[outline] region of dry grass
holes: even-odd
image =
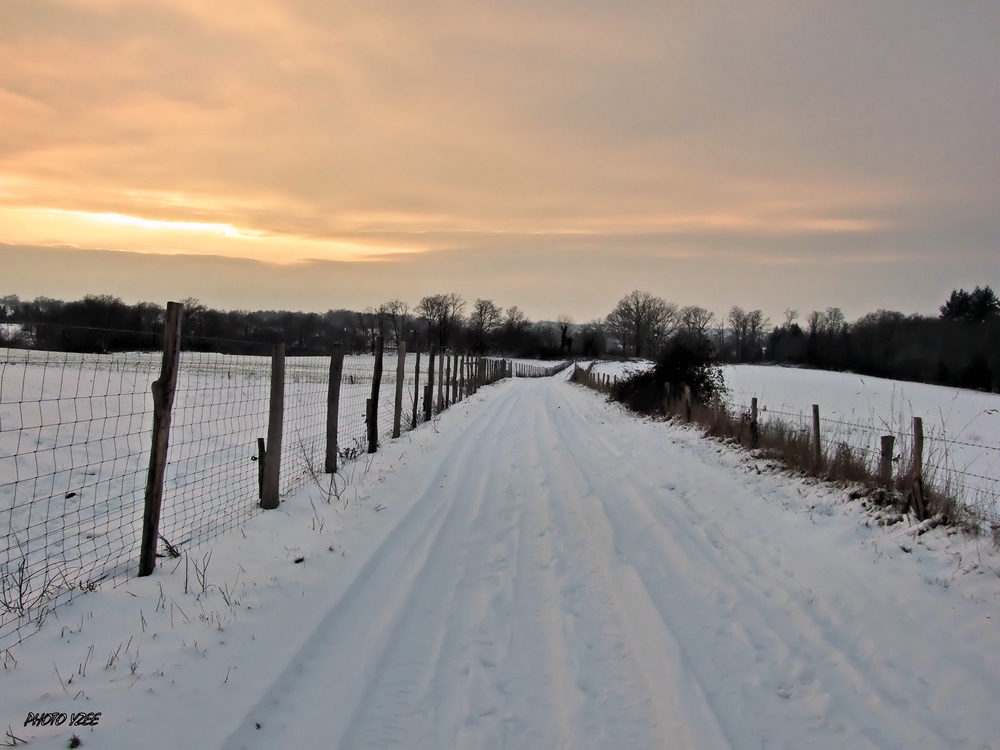
[[[903,513],[913,512],[919,521],[934,520],[933,525],[945,524],[957,526],[971,533],[977,533],[984,528],[984,515],[976,511],[976,505],[962,502],[962,490],[947,480],[941,484],[922,481],[919,486],[921,503],[917,502],[918,487],[908,469],[900,467],[887,483],[880,475],[878,460],[860,445],[841,442],[821,447],[817,462],[810,430],[770,417],[753,424],[749,410],[733,410],[722,403],[710,405],[693,402],[689,404],[682,399],[665,399],[650,412],[666,419],[697,425],[704,430],[704,435],[739,445],[779,464],[789,471],[815,477],[846,487],[852,487],[851,496],[855,498],[868,497],[876,505],[893,507]],[[615,398],[614,385],[593,378],[588,371],[577,368],[573,380]],[[1000,543],[1000,528],[992,530]]]

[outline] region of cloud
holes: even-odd
[[[637,281],[647,260],[689,252],[692,273],[710,273],[715,252],[738,252],[749,274],[764,274],[762,258],[789,259],[789,248],[836,245],[871,258],[926,257],[927,237],[950,249],[946,264],[995,252],[1000,234],[1000,151],[995,146],[995,123],[1000,120],[1000,11],[994,2],[971,2],[956,8],[920,0],[721,3],[627,2],[315,2],[311,0],[33,0],[0,7],[0,241],[26,245],[70,244],[147,252],[182,252],[286,262],[394,256],[397,264],[413,253],[451,253],[442,284],[461,253],[483,264],[495,253],[517,253],[523,280],[538,252],[557,254],[568,236],[585,238],[591,271],[628,262]],[[802,252],[782,264],[803,274],[817,271],[824,259]],[[184,224],[231,227],[237,235],[181,230]],[[87,219],[87,214],[129,216],[133,223]]]

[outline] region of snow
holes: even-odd
[[[37,748],[64,747],[74,730],[90,748],[162,747],[659,748],[1000,747],[1000,634],[1000,559],[993,545],[939,528],[918,536],[904,523],[886,526],[838,489],[777,473],[761,462],[690,430],[625,414],[600,396],[560,378],[503,380],[346,469],[348,484],[328,504],[321,487],[310,482],[280,506],[174,561],[164,560],[154,575],[88,594],[51,613],[38,633],[6,656],[1,724]],[[22,727],[28,711],[101,711],[98,727]]]
[[[922,417],[925,439],[925,461],[929,480],[940,486],[950,485],[970,502],[979,505],[988,516],[1000,521],[996,499],[1000,491],[1000,395],[970,390],[890,380],[847,373],[782,367],[741,365],[724,367],[723,374],[733,402],[745,405],[756,395],[761,409],[770,414],[781,413],[785,420],[804,422],[814,403],[819,405],[824,431],[831,440],[843,440],[860,446],[874,454],[881,434],[897,435],[897,452],[907,456],[912,417]]]
[[[136,565],[152,423],[151,382],[159,376],[160,353],[78,354],[0,348],[0,521],[7,546],[0,558],[5,593],[16,587],[27,592],[17,598],[42,605],[66,601],[80,588],[125,575]],[[257,513],[257,438],[266,436],[271,358],[183,352],[173,413],[160,534],[178,549],[203,542]],[[324,461],[329,357],[288,357],[286,375],[281,493],[287,495],[309,480],[311,467],[322,467]],[[365,403],[371,392],[374,355],[345,356],[340,396],[339,445],[341,452],[362,453],[366,448]],[[386,356],[379,399],[379,436],[386,439],[392,432],[396,356]],[[414,354],[405,359],[404,424],[412,413]],[[0,648],[6,647],[17,623],[8,611],[0,610]],[[421,360],[422,380],[426,381],[427,356]],[[24,571],[24,585],[8,585]],[[61,585],[42,600],[55,581]]]
[[[617,361],[595,361],[592,373],[621,378],[629,375],[652,367],[653,363],[646,360],[621,360]],[[590,362],[580,362],[581,367],[586,367]]]
[[[879,460],[881,435],[891,434],[896,437],[895,457],[898,468],[909,460],[913,416],[922,418],[925,443],[924,453],[925,475],[931,484],[961,498],[989,522],[1000,523],[1000,394],[884,379],[848,373],[789,367],[750,365],[729,365],[721,368],[729,392],[728,401],[736,408],[747,410],[752,398],[757,397],[761,420],[773,417],[809,430],[812,404],[819,405],[823,440],[830,446],[842,441],[867,454],[873,465]],[[593,372],[620,377],[653,366],[649,361],[598,361]]]

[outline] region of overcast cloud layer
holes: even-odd
[[[100,291],[159,301],[192,295],[219,306],[327,309],[450,290],[521,306],[534,317],[603,315],[620,295],[636,287],[722,312],[735,303],[769,312],[840,305],[852,316],[880,307],[932,312],[953,286],[1000,285],[1000,5],[993,1],[946,3],[911,0],[812,2],[383,2],[355,3],[247,0],[5,0],[0,7],[0,239],[5,267],[3,293],[66,295]],[[105,249],[210,256],[142,258]],[[226,278],[191,277],[194,267]]]

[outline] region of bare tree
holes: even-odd
[[[590,321],[584,325],[582,333],[582,352],[584,356],[600,356],[604,354],[606,350],[605,331],[606,322],[602,319],[596,319]]]
[[[432,339],[436,338],[438,346],[442,349],[446,347],[454,329],[461,319],[461,315],[466,303],[462,297],[454,293],[440,294],[424,297],[416,307],[416,312],[427,321]]]
[[[736,348],[735,352],[737,360],[742,361],[757,359],[762,351],[763,341],[765,332],[770,328],[770,320],[764,316],[761,310],[746,311],[735,305],[728,314],[729,323],[735,340]]]
[[[846,319],[842,311],[839,307],[828,307],[824,314],[824,327],[827,333],[841,333],[846,324]]]
[[[700,340],[707,339],[707,332],[712,325],[715,317],[713,313],[704,308],[697,306],[686,306],[680,310],[679,316],[680,326],[686,333]]]
[[[824,311],[813,310],[807,318],[807,322],[810,335],[823,334],[827,333],[832,334],[840,333],[846,325],[846,320],[840,308],[836,307],[829,307]]]
[[[366,349],[374,353],[376,349],[377,341],[378,336],[383,334],[384,321],[385,317],[383,307],[376,308],[369,306],[356,315],[356,325],[357,329],[362,335],[365,342]]]
[[[798,317],[798,311],[790,308],[786,308],[784,312],[784,328],[790,328],[791,326]]]
[[[469,324],[473,334],[474,346],[478,352],[486,351],[489,337],[500,327],[502,320],[502,310],[492,300],[484,299],[476,299],[469,320]]]
[[[384,310],[385,320],[394,346],[398,347],[401,341],[405,340],[410,318],[408,304],[398,299],[392,299],[379,307]]]
[[[520,346],[532,324],[518,306],[511,306],[503,313],[502,330],[502,345],[507,352],[512,352]]]
[[[824,325],[824,314],[820,311],[814,310],[807,316],[806,321],[810,335],[810,336],[814,336],[821,331]]]
[[[747,345],[749,350],[747,353],[749,357],[756,360],[763,351],[764,339],[765,334],[771,327],[770,319],[764,316],[760,309],[749,312],[747,316]]]
[[[651,356],[666,334],[668,328],[674,323],[677,313],[677,306],[647,292],[636,290],[622,298],[607,318],[608,328],[621,339],[624,349],[638,357]]]
[[[195,336],[199,337],[203,335],[208,311],[208,308],[197,299],[192,297],[188,297],[181,300],[184,312],[182,318],[182,332],[185,337]]]
[[[573,324],[573,318],[564,314],[557,317],[557,322],[560,332],[560,350],[563,354],[572,348],[572,339],[569,335],[570,328]]]
[[[739,306],[733,306],[728,313],[728,319],[731,331],[732,331],[735,345],[735,355],[737,360],[743,360],[749,325],[748,313]]]

